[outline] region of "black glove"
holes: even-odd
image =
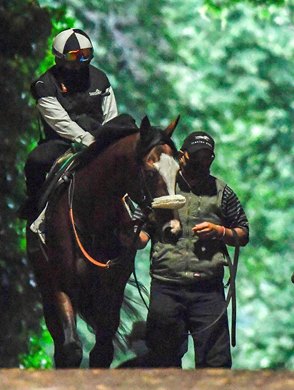
[[[75,153],[81,152],[83,150],[87,148],[87,146],[80,142],[73,142],[71,145],[72,152]]]

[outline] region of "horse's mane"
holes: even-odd
[[[132,134],[138,133],[140,130],[136,124],[134,119],[128,114],[121,114],[100,127],[95,133],[96,141],[81,153],[79,157],[79,167],[85,166],[88,163],[100,153],[115,142]],[[154,146],[162,144],[168,144],[176,154],[177,149],[171,138],[163,131],[159,127],[151,126],[150,123],[146,131],[144,131],[144,135],[140,137],[140,141],[136,147],[136,151],[137,159],[147,154]]]
[[[120,139],[140,131],[136,124],[134,119],[128,114],[121,114],[103,125],[95,132],[95,139],[97,140],[81,153],[80,159],[84,166],[88,162],[109,146]]]

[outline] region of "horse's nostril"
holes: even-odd
[[[182,231],[179,221],[170,221],[163,226],[162,231],[162,238],[164,242],[173,243],[175,243],[181,235]]]
[[[163,227],[163,229],[162,229],[164,234],[172,234],[172,229],[170,225]]]

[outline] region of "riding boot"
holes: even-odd
[[[27,198],[24,202],[20,207],[18,211],[18,216],[20,219],[29,220],[33,220],[37,215],[36,201],[35,200],[31,198]]]
[[[26,198],[20,207],[17,214],[20,219],[29,220],[27,221],[32,221],[37,218],[38,214],[38,190],[34,188],[29,188],[28,184],[27,187],[27,196]]]

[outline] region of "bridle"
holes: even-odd
[[[152,211],[152,206],[151,206],[154,199],[150,191],[148,186],[146,177],[146,173],[143,167],[141,165],[139,172],[139,185],[140,191],[138,199],[136,199],[136,202],[146,216]]]

